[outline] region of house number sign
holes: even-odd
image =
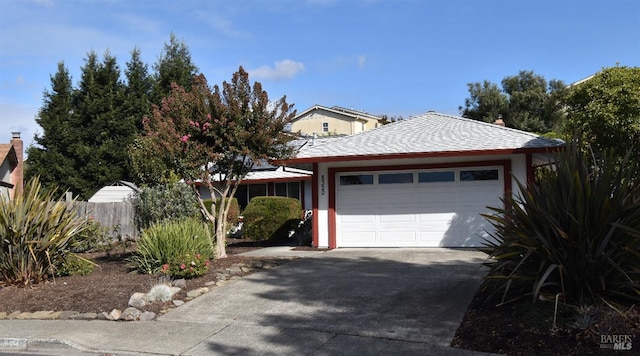
[[[321,195],[325,196],[325,176],[323,175],[321,175]]]

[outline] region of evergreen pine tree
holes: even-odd
[[[155,72],[154,79],[155,79],[154,88],[152,95],[152,102],[159,105],[163,97],[167,96],[171,89],[171,83],[175,83],[189,91],[193,81],[194,76],[198,74],[199,70],[191,61],[191,55],[188,47],[183,41],[179,41],[173,32],[170,37],[169,43],[165,43],[162,53],[160,57],[153,67]]]
[[[72,79],[63,62],[59,62],[56,74],[50,77],[51,85],[51,91],[44,90],[44,104],[39,111],[36,121],[44,132],[34,135],[34,144],[27,148],[28,163],[25,173],[26,180],[39,175],[43,186],[59,186],[66,189],[69,185],[69,173],[73,170],[75,165],[70,152],[70,146],[74,141],[73,132],[77,124],[74,120],[72,100],[73,92]]]

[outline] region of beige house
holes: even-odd
[[[23,185],[23,141],[21,140],[19,132],[12,132],[13,136],[9,144],[0,144],[0,198],[5,199],[13,199],[14,196],[22,191]]]
[[[350,135],[376,128],[382,125],[380,122],[381,118],[362,111],[353,110],[335,106],[330,108],[318,105],[314,105],[308,109],[298,114],[292,122],[291,131],[296,132],[300,131],[302,134],[311,135]]]

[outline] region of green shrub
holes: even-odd
[[[56,276],[71,276],[78,275],[82,276],[90,274],[94,271],[95,264],[89,260],[85,259],[71,253],[61,264],[56,271]]]
[[[289,232],[296,229],[300,221],[302,210],[300,202],[297,199],[284,197],[270,196],[268,197],[255,197],[250,201],[243,214],[243,236],[256,240],[284,240],[289,238]]]
[[[230,225],[237,225],[239,220],[240,210],[238,202],[236,198],[226,198],[226,200],[232,199],[230,201],[231,205],[227,217],[227,223]],[[207,199],[203,201],[208,211],[211,212],[212,199]],[[216,202],[216,210],[215,212],[217,216],[219,210],[221,199],[217,197]]]
[[[633,301],[640,301],[640,199],[640,185],[634,173],[636,166],[627,156],[622,164],[613,156],[596,163],[581,147],[574,145],[567,148],[567,152],[558,154],[554,169],[540,176],[537,183],[526,188],[519,184],[521,192],[519,197],[505,199],[505,208],[491,208],[498,214],[487,217],[495,227],[494,241],[487,241],[483,251],[493,258],[486,263],[491,268],[485,285],[495,287],[495,292],[502,293],[503,302],[508,299],[529,295],[536,301],[541,295],[551,297],[560,293],[562,300],[575,305],[589,305],[603,298],[612,300],[621,298]]]
[[[72,238],[83,231],[86,227],[86,220],[78,217],[73,209],[61,198],[54,200],[55,190],[44,191],[37,177],[32,179],[25,185],[23,193],[16,196],[11,200],[0,198],[0,282],[7,284],[19,284],[28,285],[44,281],[50,276],[54,274],[55,267],[62,265],[70,251]]]
[[[162,272],[167,274],[173,278],[195,278],[206,274],[209,268],[209,256],[199,254],[199,253],[192,254],[192,252],[178,256],[172,257],[168,263],[162,266]]]
[[[177,221],[168,221],[156,224],[145,230],[143,232],[137,244],[137,248],[132,257],[128,259],[131,268],[140,273],[154,274],[162,271],[163,265],[168,264],[174,260],[188,254],[194,255],[199,254],[206,257],[208,259],[213,256],[213,247],[208,230],[204,222],[199,219],[191,218]]]
[[[87,225],[85,229],[79,233],[74,235],[71,242],[71,250],[76,253],[82,253],[98,251],[106,249],[112,243],[112,239],[109,234],[109,228],[103,226],[97,221],[90,217],[87,219]]]
[[[135,208],[135,222],[139,229],[143,230],[156,223],[168,220],[177,220],[185,218],[200,216],[200,210],[198,201],[196,196],[191,187],[181,183],[175,183],[151,188],[143,188],[134,202]]]

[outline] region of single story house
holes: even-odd
[[[9,144],[0,144],[0,199],[13,199],[14,196],[22,191],[23,187],[23,141],[21,140],[19,132],[12,132],[12,138]]]
[[[291,122],[291,132],[300,132],[305,135],[350,135],[376,128],[382,125],[380,117],[361,111],[334,106],[330,108],[319,105],[315,105],[298,114]]]
[[[329,144],[307,145],[301,148],[295,158],[276,163],[291,166],[307,165],[311,167],[311,202],[313,213],[313,245],[321,248],[360,247],[479,247],[492,229],[491,224],[479,214],[491,213],[487,206],[502,207],[501,198],[513,192],[517,180],[524,183],[533,180],[534,166],[548,163],[548,153],[563,148],[564,142],[493,124],[432,112],[406,119],[354,135],[337,138]]]

